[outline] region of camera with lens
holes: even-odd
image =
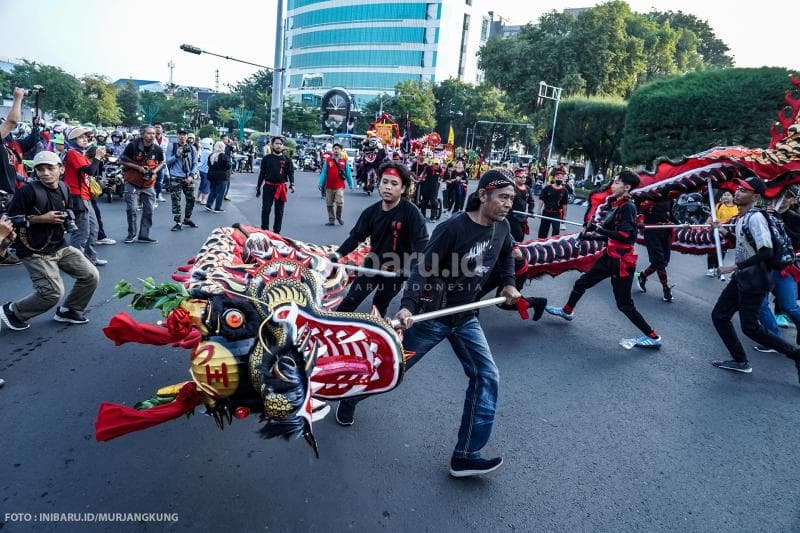
[[[69,233],[74,233],[78,231],[78,228],[75,222],[75,216],[73,210],[67,208],[66,211],[62,212],[65,218],[63,225],[65,230]]]
[[[5,216],[15,228],[26,227],[29,225],[26,215],[17,215],[13,216]]]

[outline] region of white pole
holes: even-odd
[[[707,178],[708,187],[708,191],[711,213],[712,222],[717,223],[714,200],[713,191],[713,187],[711,177]],[[719,229],[716,227],[714,227],[714,236],[716,249],[716,253],[719,267],[721,267],[723,263],[720,238],[719,233]]]
[[[655,225],[644,225],[643,228],[648,230],[657,229],[687,228],[691,228],[702,227],[707,228],[711,226],[710,224],[657,224]],[[734,224],[724,224],[720,226],[727,227],[734,227]]]
[[[270,120],[270,136],[282,135],[283,87],[283,61],[284,19],[283,15],[284,9],[284,0],[277,0],[277,11],[273,79]]]
[[[359,273],[387,277],[399,277],[398,273],[389,271],[364,267],[343,263],[338,263],[334,265],[336,266]]]
[[[477,302],[452,307],[412,316],[414,323],[438,318],[490,306],[501,304],[507,302],[505,297],[500,296],[486,300],[482,300]],[[400,320],[391,320],[392,327],[396,328],[401,325]]]
[[[579,226],[583,227],[583,224],[562,219],[555,218],[542,215],[529,213],[518,211],[512,211],[512,213],[526,216],[530,218],[531,217],[549,220],[571,225]]]
[[[560,89],[554,88],[556,104],[554,113],[554,117],[553,121],[551,138],[548,153],[548,159],[546,165],[546,167],[550,165],[555,135],[555,131],[558,111],[560,100]]]

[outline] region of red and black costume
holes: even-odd
[[[591,288],[601,281],[610,277],[617,308],[638,328],[646,335],[656,339],[656,333],[637,310],[631,296],[631,290],[637,258],[633,251],[637,235],[636,219],[637,215],[636,207],[628,194],[614,201],[603,219],[597,224],[591,223],[582,238],[608,241],[607,248],[590,269],[577,280],[563,310],[570,315],[574,308],[587,289]]]
[[[524,184],[522,188],[515,186],[515,195],[512,206],[512,212],[507,217],[510,227],[512,236],[515,242],[522,242],[524,238],[530,231],[528,224],[528,217],[515,212],[532,213],[535,206],[535,200],[528,186]]]
[[[544,187],[539,197],[543,204],[542,215],[551,218],[560,219],[564,219],[564,207],[568,202],[568,189],[562,185],[551,185],[553,184]],[[560,234],[560,223],[555,221],[542,218],[540,221],[540,226],[538,234],[538,238],[546,238],[552,227],[552,235]]]
[[[294,169],[293,164],[287,156],[282,154],[268,154],[262,160],[257,186],[258,192],[263,192],[261,222],[261,228],[268,231],[270,214],[274,203],[275,209],[273,232],[280,233],[282,226],[282,220],[284,212],[284,207],[287,200],[287,187],[294,189]]]
[[[644,229],[643,236],[648,254],[649,266],[639,274],[639,284],[643,287],[646,280],[651,274],[656,273],[662,286],[668,288],[668,281],[666,269],[669,263],[674,232],[672,228]],[[659,201],[646,200],[641,202],[639,209],[645,225],[663,225],[672,223],[671,209],[672,201],[667,199]]]

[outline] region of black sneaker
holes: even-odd
[[[796,357],[794,360],[795,365],[798,373],[798,380],[800,383],[800,356],[796,356]]]
[[[461,458],[453,457],[451,460],[450,475],[457,478],[481,475],[494,471],[502,465],[503,459],[500,457],[490,459],[474,458],[476,459],[466,458]]]
[[[646,284],[647,278],[642,275],[644,273],[640,272],[639,271],[636,275],[635,279],[640,292],[645,293],[646,293]]]
[[[182,226],[181,223],[177,222],[171,229],[171,231],[178,231],[182,230]]]
[[[722,361],[712,361],[712,365],[718,368],[728,370],[745,373],[752,373],[752,368],[748,362],[739,362],[734,360]]]
[[[89,321],[82,312],[73,309],[69,309],[64,312],[57,310],[54,316],[54,320],[61,322],[75,324],[85,324],[89,322]]]
[[[547,305],[547,298],[540,298],[532,297],[527,299],[529,306],[533,308],[534,312],[532,316],[532,321],[538,321],[542,316]]]
[[[330,221],[325,224],[327,226],[334,226],[336,222]]]
[[[341,218],[337,218],[337,220],[340,225],[344,225],[343,219]]]
[[[755,345],[753,348],[757,351],[761,353],[777,353],[777,350],[764,346],[759,345]]]
[[[670,287],[666,285],[664,286],[663,287],[663,301],[668,302],[672,302],[673,300],[673,295]]]
[[[21,264],[21,260],[13,255],[9,254],[4,257],[0,258],[0,266],[15,266]]]
[[[130,235],[126,237],[123,242],[127,244],[133,243],[137,241],[137,237],[135,236],[130,236]]]
[[[0,320],[10,329],[16,331],[20,331],[28,329],[31,325],[26,322],[18,318],[11,309],[11,302],[9,302],[0,307]]]
[[[192,228],[199,228],[199,227],[196,223],[189,219],[185,219],[182,224],[184,226],[186,226]]]
[[[357,403],[349,400],[341,400],[338,404],[335,417],[338,424],[344,426],[349,426],[354,424],[354,414]]]
[[[140,237],[142,236],[138,237],[137,242],[149,244],[153,244],[158,243],[158,240],[150,238],[151,237]]]
[[[207,205],[202,206],[208,211],[210,212],[214,212],[214,209],[211,207]]]

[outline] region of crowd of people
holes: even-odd
[[[563,306],[548,306],[545,298],[521,297],[524,269],[518,244],[531,233],[528,221],[533,215],[541,220],[538,238],[559,234],[568,209],[569,181],[564,168],[534,176],[527,167],[482,170],[473,181],[466,161],[459,159],[446,163],[434,155],[421,152],[408,159],[397,150],[360,161],[355,180],[341,146],[335,143],[323,158],[318,186],[327,206],[327,225],[343,225],[344,189],[359,185],[369,194],[376,187],[379,200],[362,211],[347,238],[329,258],[334,263],[368,240],[372,251],[364,267],[393,274],[387,277],[358,275],[337,311],[353,311],[374,292],[372,303],[383,316],[393,298],[401,292],[400,308],[394,317],[402,331],[404,350],[415,353],[407,367],[415,366],[433,348],[447,338],[469,379],[456,446],[449,467],[455,478],[485,474],[501,466],[502,457],[482,458],[481,451],[491,436],[497,405],[499,374],[476,312],[469,310],[415,324],[415,314],[474,303],[490,292],[505,298],[504,309],[533,312],[534,321],[546,313],[572,322],[578,302],[593,286],[609,278],[617,307],[642,334],[625,347],[660,348],[664,341],[636,308],[630,293],[634,284],[645,293],[649,277],[655,274],[661,284],[665,303],[674,300],[667,274],[675,210],[671,201],[634,203],[631,194],[640,184],[637,173],[622,170],[613,178],[605,207],[586,220],[579,239],[605,241],[605,249],[589,270],[577,279]],[[230,138],[199,139],[183,128],[171,143],[159,124],[141,126],[137,136],[127,140],[115,130],[107,140],[102,134],[80,126],[65,128],[44,144],[38,123],[23,139],[9,138],[19,120],[23,91],[15,90],[14,108],[0,127],[2,168],[0,187],[11,197],[0,225],[0,252],[27,268],[34,290],[28,297],[0,306],[1,324],[14,331],[30,328],[29,320],[56,307],[54,320],[74,324],[88,323],[85,311],[99,282],[99,268],[108,262],[97,256],[96,244],[115,244],[105,235],[95,189],[102,189],[103,167],[113,156],[124,168],[127,233],[124,243],[157,244],[151,234],[153,209],[163,200],[162,191],[169,190],[175,232],[199,227],[192,218],[197,201],[208,211],[221,212],[236,162]],[[734,265],[709,264],[715,275],[731,275],[713,310],[710,319],[733,359],[712,361],[716,368],[745,373],[753,371],[731,322],[738,311],[743,333],[758,343],[759,351],[777,351],[794,361],[800,379],[800,333],[795,344],[782,340],[767,298],[772,292],[782,312],[800,327],[797,285],[800,275],[792,253],[787,261],[779,252],[800,247],[800,215],[796,211],[797,191],[790,189],[766,210],[755,207],[764,201],[765,182],[754,176],[739,181],[735,195],[722,197],[709,224],[735,245]],[[280,234],[288,196],[295,191],[295,164],[286,153],[285,138],[273,136],[261,161],[255,196],[262,199],[261,228]],[[643,235],[650,265],[637,273],[634,247],[641,229],[640,213],[645,223]],[[357,400],[340,401],[335,418],[343,427],[354,424]],[[27,177],[20,155],[38,144],[42,147],[33,157],[34,178]],[[65,298],[61,271],[77,280]],[[438,222],[429,234],[428,224]]]

